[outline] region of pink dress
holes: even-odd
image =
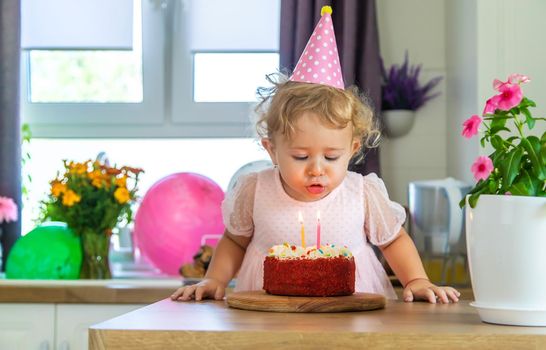
[[[341,184],[323,199],[312,202],[297,201],[286,194],[282,186],[278,169],[268,169],[257,173],[252,173],[240,178],[232,191],[228,192],[222,205],[223,219],[227,230],[234,235],[252,237],[236,279],[235,291],[252,290],[261,290],[263,283],[263,261],[270,247],[286,242],[290,244],[301,245],[301,225],[298,220],[298,211],[303,213],[306,245],[316,245],[317,214],[320,210],[321,224],[321,244],[329,243],[339,245],[348,245],[355,259],[356,271],[355,292],[366,292],[382,294],[391,299],[396,299],[396,295],[385,271],[374,253],[371,244],[379,246],[387,244],[396,238],[405,219],[405,211],[400,205],[390,200],[383,182],[374,174],[364,176],[350,171]]]

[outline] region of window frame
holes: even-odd
[[[164,71],[154,63],[164,61],[163,39],[165,35],[163,25],[163,11],[157,10],[151,1],[142,0],[142,61],[143,101],[139,103],[53,103],[33,102],[29,101],[30,53],[25,50],[21,51],[21,82],[20,99],[21,113],[24,121],[29,124],[34,137],[103,137],[105,133],[111,137],[119,134],[111,129],[113,125],[133,125],[137,126],[152,125],[161,125],[164,120]],[[124,136],[122,131],[118,136]]]
[[[161,2],[142,0],[142,39],[143,103],[33,103],[28,101],[29,53],[22,50],[21,59],[21,110],[24,122],[29,123],[34,137],[43,138],[183,138],[251,137],[255,135],[251,121],[255,102],[193,102],[194,52],[188,49],[189,39],[186,34],[184,17],[190,15],[188,11],[184,11],[184,2],[172,0]],[[217,52],[275,53],[279,51],[232,51],[222,50]]]

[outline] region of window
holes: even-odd
[[[216,139],[90,139],[84,140],[62,139],[32,139],[26,150],[33,156],[25,165],[23,171],[32,174],[32,181],[27,184],[29,191],[28,198],[24,198],[22,221],[24,234],[30,231],[35,225],[34,220],[39,217],[40,203],[50,191],[50,182],[63,167],[62,159],[81,161],[94,158],[101,152],[105,152],[111,164],[124,165],[142,168],[145,172],[140,175],[138,195],[142,197],[155,182],[170,174],[180,172],[192,172],[202,174],[217,183],[223,190],[227,189],[231,178],[241,166],[253,161],[269,158],[264,149],[254,140],[246,138]]]
[[[32,50],[28,52],[29,66],[29,90],[25,98],[33,103],[142,103],[142,79],[140,55],[136,54],[132,51],[110,51]]]
[[[22,31],[23,37],[21,110],[24,121],[30,124],[34,137],[88,138],[165,137],[238,137],[250,135],[249,116],[255,97],[255,89],[266,84],[265,75],[278,69],[278,52],[280,0],[236,0],[228,2],[217,0],[52,0],[45,2],[38,0],[22,0]]]
[[[257,53],[246,52],[242,53],[194,53],[194,85],[193,89],[194,95],[193,102],[248,102],[257,101],[256,96],[256,87],[268,85],[264,75],[274,71],[279,66],[279,57],[278,53]]]
[[[155,7],[149,0],[52,0],[45,2],[38,0],[22,0],[22,47],[21,110],[23,121],[29,123],[34,137],[123,137],[124,128],[118,125],[125,125],[138,129],[145,125],[160,125],[164,117],[163,71],[147,63],[151,61],[160,61],[163,57],[161,32],[155,36],[159,41],[147,39],[149,30],[161,27],[162,14],[151,10]]]

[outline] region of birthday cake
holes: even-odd
[[[346,246],[326,245],[321,245],[319,250],[315,246],[305,247],[286,244],[271,247],[264,262],[263,288],[267,293],[275,295],[300,296],[340,296],[353,294],[355,289],[355,263],[352,254]]]

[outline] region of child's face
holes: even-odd
[[[278,165],[283,186],[287,194],[298,201],[315,201],[325,197],[342,182],[347,172],[348,164],[351,158],[360,147],[360,141],[352,137],[352,129],[350,125],[343,129],[336,129],[323,125],[315,114],[305,112],[296,122],[295,131],[290,139],[285,135],[278,133],[271,139],[263,139],[262,143],[268,152],[274,164]]]

